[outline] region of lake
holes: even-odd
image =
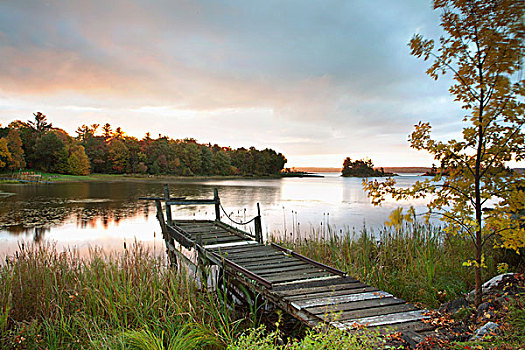
[[[92,182],[41,184],[0,184],[0,255],[4,255],[16,249],[21,242],[52,242],[60,246],[74,246],[81,251],[97,246],[107,250],[122,249],[124,242],[139,241],[162,252],[163,243],[159,224],[155,216],[156,210],[153,202],[137,200],[143,196],[163,196],[163,183],[137,181],[133,182]],[[260,203],[264,235],[288,235],[292,237],[324,234],[328,233],[327,226],[333,232],[359,231],[363,226],[376,230],[382,227],[390,212],[400,206],[407,208],[412,204],[418,213],[424,212],[426,200],[414,200],[410,202],[387,201],[380,207],[374,207],[363,190],[361,178],[344,178],[335,173],[330,173],[321,178],[314,177],[271,179],[183,180],[170,182],[171,196],[183,196],[189,198],[213,198],[213,187],[218,189],[222,204],[228,214],[237,221],[245,221],[256,215],[256,204]],[[188,207],[174,207],[173,218],[214,219],[214,206],[192,206]],[[400,186],[408,186],[424,178],[414,175],[404,175],[396,178]],[[238,226],[243,229],[251,230],[252,226]]]

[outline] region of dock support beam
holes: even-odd
[[[155,202],[157,211],[157,218],[160,224],[164,241],[166,245],[166,252],[168,257],[168,261],[171,267],[177,267],[178,262],[177,261],[177,257],[174,252],[170,249],[170,245],[174,246],[174,240],[170,236],[168,232],[167,225],[164,219],[164,216],[162,210],[162,206],[160,200],[156,198]]]
[[[215,188],[214,187],[214,192],[215,210],[215,219],[216,221],[220,221],[220,199],[218,194],[218,190]]]
[[[157,218],[159,221],[164,239],[166,240],[168,236],[166,224],[162,211],[162,206],[160,200],[155,200],[156,207],[157,211]]]
[[[170,199],[169,187],[166,183],[164,186],[165,207],[166,213],[166,219],[169,225],[172,221],[172,218],[171,205],[167,204]]]
[[[262,230],[261,215],[260,210],[260,206],[258,202],[257,205],[257,215],[254,220],[256,241],[261,244],[263,243]]]

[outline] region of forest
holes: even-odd
[[[279,174],[287,161],[283,155],[272,149],[257,150],[253,147],[235,149],[214,144],[201,144],[191,138],[180,140],[161,135],[157,138],[152,138],[149,132],[141,139],[127,135],[120,127],[113,128],[109,123],[103,124],[81,125],[76,131],[76,136],[72,137],[65,131],[52,125],[44,114],[36,112],[33,120],[23,121],[17,120],[12,122],[6,127],[0,127],[0,172],[15,172],[26,168],[51,173],[78,175],[87,175],[91,173],[122,174],[140,174],[190,176],[269,175]]]

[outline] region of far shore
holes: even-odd
[[[302,167],[298,168],[293,168],[292,172],[288,173],[265,175],[234,175],[222,176],[218,175],[210,176],[191,176],[169,175],[131,174],[109,174],[95,173],[88,175],[70,175],[47,173],[35,171],[36,176],[22,181],[13,178],[11,173],[0,174],[0,184],[40,183],[100,182],[169,182],[215,180],[277,179],[287,177],[324,177],[319,173],[340,173],[342,169],[334,168],[310,167]],[[393,168],[384,168],[384,172],[401,173],[423,173],[431,168],[419,167]]]
[[[341,169],[337,168],[319,167],[295,167],[291,173],[287,173],[267,175],[257,175],[197,176],[160,175],[138,174],[106,174],[94,173],[86,176],[76,175],[50,174],[52,173],[34,172],[40,175],[39,180],[33,180],[22,181],[11,178],[12,174],[8,173],[0,174],[0,184],[18,184],[26,182],[51,183],[82,182],[169,182],[215,180],[235,180],[258,179],[277,179],[287,177],[324,177],[317,174],[330,173],[340,173]],[[425,167],[382,167],[385,172],[397,174],[412,174],[416,173],[423,174],[432,169]],[[523,171],[523,169],[517,168],[516,171]],[[379,166],[374,169],[381,169]]]
[[[11,174],[0,174],[0,184],[14,184],[27,182],[30,183],[53,183],[86,182],[170,182],[191,181],[214,180],[231,180],[254,179],[277,179],[285,176],[279,174],[273,175],[233,176],[187,176],[165,175],[133,174],[102,174],[96,173],[84,176],[76,175],[50,174],[48,173],[37,173],[42,176],[31,180],[19,180],[10,178]],[[287,177],[293,176],[293,174],[288,174]]]

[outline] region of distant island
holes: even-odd
[[[379,170],[384,169],[385,173],[404,174],[424,174],[432,169],[429,167],[419,167],[413,166],[415,167],[374,167],[374,169]],[[292,169],[296,171],[302,172],[315,173],[341,173],[342,168],[338,167],[293,167]]]
[[[343,167],[341,172],[343,177],[377,177],[394,176],[397,174],[387,172],[382,168],[376,169],[370,159],[363,159],[352,161],[350,157],[347,157],[343,163]]]

